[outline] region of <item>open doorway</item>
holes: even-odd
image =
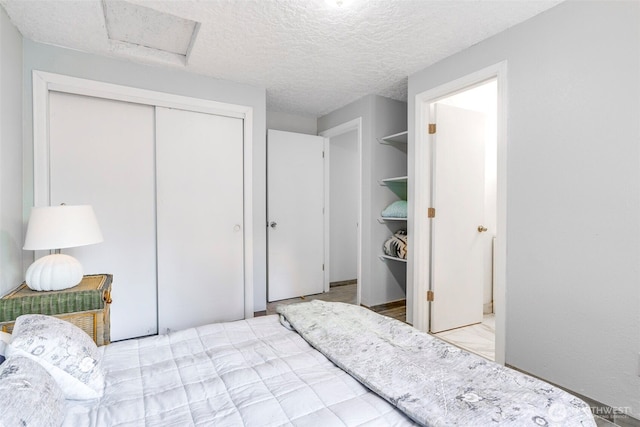
[[[494,248],[497,220],[496,204],[497,162],[497,82],[495,78],[440,100],[432,105],[437,128],[434,134],[432,181],[434,205],[438,214],[432,226],[431,248],[432,282],[434,291],[439,297],[432,302],[429,332],[444,340],[495,361],[495,319],[493,311],[494,277]]]
[[[329,217],[329,255],[330,259],[328,272],[330,287],[345,286],[350,286],[353,290],[355,300],[357,285],[357,235],[359,190],[358,185],[358,148],[357,131],[355,129],[342,134],[330,137],[328,145],[329,149],[325,151],[325,160],[329,165],[329,209],[328,213]]]
[[[477,218],[471,225],[459,229],[474,236],[488,245],[493,245],[489,256],[493,257],[491,273],[492,300],[485,299],[486,292],[481,284],[479,295],[480,304],[473,303],[473,309],[482,322],[483,311],[493,311],[495,316],[495,362],[505,364],[505,313],[507,218],[506,214],[507,178],[506,170],[507,144],[506,102],[507,96],[506,61],[494,65],[433,88],[416,95],[415,106],[414,138],[409,155],[409,172],[413,185],[410,189],[410,211],[413,216],[413,235],[410,240],[412,250],[409,256],[408,290],[410,287],[413,326],[425,332],[431,331],[431,313],[437,300],[444,296],[435,280],[433,257],[438,233],[437,221],[442,222],[444,213],[435,205],[438,188],[435,184],[437,177],[431,176],[436,162],[437,147],[434,147],[440,127],[436,120],[439,110],[455,109],[478,113],[471,110],[447,104],[460,100],[444,100],[490,82],[495,84],[495,141],[490,168],[483,152],[474,156],[482,157],[482,166],[495,171],[495,202],[488,199],[479,205],[492,203],[495,207],[495,225],[491,225],[491,218]],[[455,163],[452,176],[464,177],[465,173],[457,173],[460,166]],[[465,301],[467,294],[453,294],[460,301]],[[454,119],[457,128],[464,128],[463,121]],[[486,183],[483,174],[482,187]],[[489,234],[490,227],[495,234]],[[486,267],[482,267],[487,277]],[[446,313],[447,309],[439,311]]]
[[[348,286],[349,293],[355,291],[353,302],[359,306],[361,302],[361,238],[360,225],[362,221],[362,119],[358,118],[318,133],[325,138],[325,240],[325,292],[329,292],[332,286]]]

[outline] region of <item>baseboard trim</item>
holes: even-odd
[[[512,365],[505,364],[510,368],[546,382],[551,384],[581,399],[589,405],[593,415],[614,424],[615,426],[626,427],[640,427],[640,420],[630,416],[627,412],[631,409],[630,408],[612,407],[595,400],[569,389],[556,384],[550,381],[527,372]]]
[[[364,307],[376,312],[387,310],[400,307],[406,305],[406,299],[401,299],[403,300],[399,300],[386,303],[372,306],[367,306],[363,304],[360,305]]]
[[[493,302],[488,302],[490,303],[483,304],[483,314],[490,314],[494,313],[493,304]]]
[[[357,279],[353,279],[349,280],[330,282],[330,287],[336,287],[341,286],[352,285],[357,284]]]

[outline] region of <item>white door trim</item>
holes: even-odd
[[[432,104],[443,98],[468,89],[496,77],[498,90],[497,111],[497,205],[496,257],[494,306],[496,325],[495,358],[498,363],[505,364],[506,317],[505,319],[506,302],[505,298],[506,292],[507,190],[507,62],[504,61],[463,77],[415,95],[415,112],[414,145],[413,156],[410,149],[409,161],[413,166],[414,176],[409,179],[414,182],[409,197],[413,200],[412,215],[414,219],[413,228],[413,247],[409,254],[408,262],[412,264],[413,274],[407,278],[413,283],[408,289],[413,288],[413,325],[420,330],[429,331],[430,307],[425,295],[430,288],[430,271],[427,263],[418,263],[419,259],[430,259],[430,223],[425,213],[430,206],[432,188],[430,170],[424,165],[431,165],[430,140],[428,132],[428,119],[432,114]]]
[[[324,177],[324,201],[325,211],[324,222],[325,278],[324,289],[327,293],[330,289],[330,256],[329,252],[330,248],[330,196],[329,192],[330,186],[330,169],[329,142],[330,138],[341,135],[354,130],[357,130],[358,171],[358,217],[357,240],[357,293],[356,304],[360,306],[361,300],[361,276],[362,254],[362,234],[361,234],[362,222],[362,117],[357,118],[321,132],[318,135],[325,138],[324,146],[325,148]]]
[[[32,74],[33,78],[34,188],[34,206],[46,206],[50,205],[49,132],[48,122],[49,112],[49,92],[54,91],[162,107],[181,109],[185,110],[240,118],[244,119],[244,145],[243,150],[244,162],[244,278],[245,318],[253,317],[253,224],[252,181],[253,115],[252,107],[178,95],[142,89],[34,70]]]

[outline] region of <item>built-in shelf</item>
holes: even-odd
[[[380,180],[380,184],[383,185],[387,185],[397,183],[401,183],[406,184],[408,180],[408,176],[401,176],[403,177],[398,177],[388,178]]]
[[[382,255],[379,257],[383,260],[390,260],[394,261],[407,263],[407,261],[406,259],[394,257],[386,255]]]
[[[398,177],[393,177],[382,179],[378,181],[381,186],[385,186],[402,200],[407,200],[407,193],[408,176],[402,176]],[[391,145],[405,153],[407,152],[408,134],[407,130],[398,133],[378,138],[378,142],[385,145]],[[382,224],[385,223],[389,224],[393,223],[398,224],[399,222],[406,223],[408,218],[387,217],[381,216],[378,218],[378,222]],[[379,258],[384,262],[389,261],[407,264],[408,260],[383,254]]]
[[[402,221],[406,222],[407,220],[407,218],[389,217],[379,217],[378,220],[379,223],[382,223],[394,221]]]
[[[408,138],[408,131],[404,131],[398,133],[380,138],[377,140],[382,144],[407,144]]]
[[[391,178],[383,179],[379,181],[380,185],[386,186],[393,192],[402,200],[407,200],[407,186],[408,176],[402,177],[395,177]]]

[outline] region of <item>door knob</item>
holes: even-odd
[[[270,224],[269,224],[271,228],[276,228],[277,224],[275,221],[271,221]]]
[[[485,226],[481,225],[480,224],[477,228],[478,232],[486,232],[487,230],[487,228]]]

